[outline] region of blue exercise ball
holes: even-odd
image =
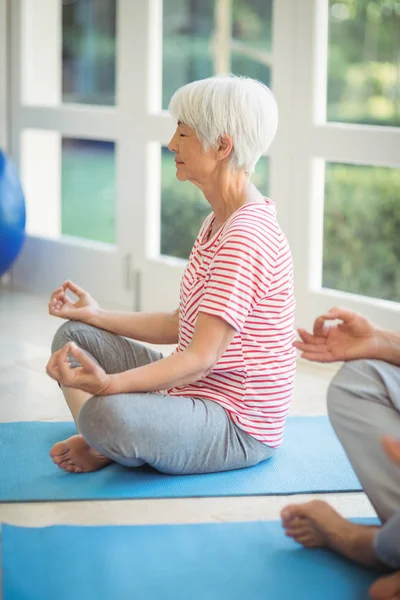
[[[0,277],[8,270],[18,255],[23,245],[25,238],[26,213],[25,206],[25,201],[23,192],[16,168],[7,156],[0,150]]]

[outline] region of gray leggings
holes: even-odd
[[[375,540],[375,548],[381,561],[394,568],[400,569],[400,468],[389,460],[382,446],[381,441],[383,435],[390,435],[400,439],[400,367],[376,360],[359,360],[345,363],[333,380],[328,391],[328,408],[331,422],[357,474],[365,492],[373,505],[383,525]]]
[[[129,467],[136,467],[146,463],[164,473],[177,474],[197,474],[231,470],[252,466],[272,456],[274,450],[243,431],[232,422],[227,413],[219,404],[209,400],[151,392],[120,394],[109,396],[94,396],[88,399],[80,411],[78,423],[80,432],[91,446],[114,461]],[[163,358],[162,354],[133,341],[79,322],[70,321],[63,324],[56,333],[52,345],[53,353],[72,341],[87,352],[107,373],[112,374],[139,367]]]

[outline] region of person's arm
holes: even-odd
[[[373,358],[375,358],[400,366],[400,334],[389,330],[377,329],[376,332],[376,336],[379,338],[380,342],[377,349],[377,355]]]
[[[345,361],[365,358],[370,359],[379,359],[400,366],[400,334],[379,328],[366,318],[356,312],[336,306],[315,320],[312,334],[303,329],[298,329],[301,340],[295,342],[294,346],[302,352],[302,357],[308,360],[319,362]],[[329,321],[341,320],[340,324],[330,325]]]
[[[213,368],[228,347],[235,334],[235,329],[221,318],[199,312],[191,342],[187,349],[150,364],[113,375],[108,374],[81,349],[73,343],[69,343],[63,348],[52,355],[46,369],[49,376],[56,380],[64,386],[82,390],[94,395],[110,395],[124,393],[142,392],[163,390],[194,382],[205,377]],[[72,368],[69,359],[69,353],[82,365],[77,368]]]
[[[163,390],[192,383],[205,377],[213,368],[228,347],[235,334],[235,329],[222,319],[205,313],[199,313],[191,342],[187,349],[150,364],[111,376],[110,384],[106,391],[106,395],[125,393],[153,391]]]
[[[135,313],[113,312],[102,309],[93,297],[83,288],[68,280],[59,288],[53,292],[49,304],[49,314],[60,318],[79,321],[131,339],[157,344],[176,344],[178,340],[179,320],[179,310],[169,313]],[[78,299],[72,301],[68,296],[68,292],[72,292]]]
[[[175,344],[178,342],[179,320],[179,308],[171,313],[132,313],[116,312],[100,309],[99,311],[86,319],[86,323],[111,332],[115,334],[140,341],[156,344]]]

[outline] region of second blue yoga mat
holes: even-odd
[[[250,522],[189,525],[126,526],[100,526],[92,527],[58,526],[40,529],[3,526],[3,600],[255,600],[365,600],[368,596],[368,588],[378,574],[366,570],[325,550],[305,550],[285,536],[279,522]]]

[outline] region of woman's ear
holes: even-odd
[[[233,149],[233,141],[231,136],[227,134],[219,137],[218,154],[218,159],[221,160],[225,159],[227,157],[232,153]]]

